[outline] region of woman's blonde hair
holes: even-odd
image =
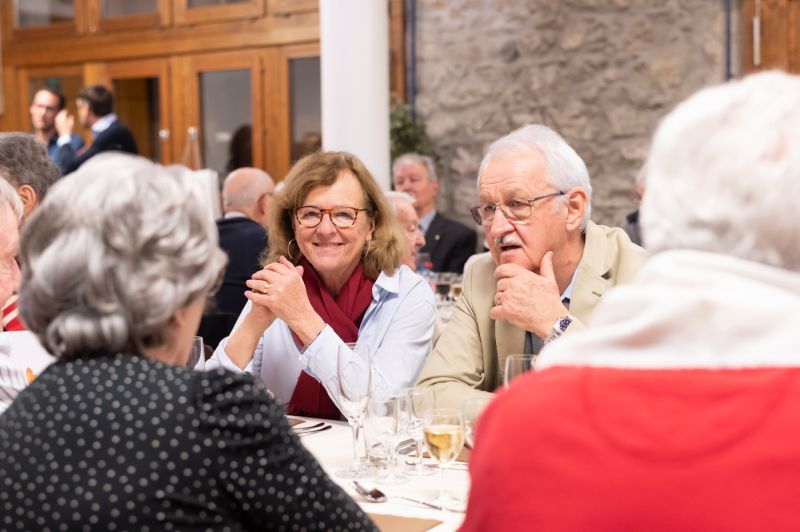
[[[303,256],[295,240],[293,221],[295,213],[312,190],[318,187],[332,186],[343,172],[349,172],[357,179],[364,193],[365,207],[375,226],[372,240],[367,242],[364,249],[363,263],[366,275],[374,280],[382,271],[391,276],[398,267],[403,250],[403,236],[381,190],[368,170],[356,156],[346,152],[313,152],[300,159],[292,168],[283,182],[284,186],[275,198],[269,234],[270,248],[264,263],[275,261],[284,255],[296,265]]]

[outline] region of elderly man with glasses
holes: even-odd
[[[427,362],[417,384],[435,390],[438,405],[460,407],[465,399],[487,395],[501,385],[505,359],[509,354],[538,353],[542,346],[563,334],[580,330],[605,292],[618,283],[631,280],[644,260],[644,251],[632,243],[623,231],[597,225],[590,221],[591,184],[585,164],[577,154],[557,133],[542,125],[528,125],[498,140],[487,151],[479,168],[478,188],[480,204],[472,209],[473,219],[485,229],[491,255],[478,260],[470,269],[463,283],[463,291],[448,325]]]

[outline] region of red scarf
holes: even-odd
[[[360,261],[335,298],[324,286],[314,268],[305,258],[300,263],[304,269],[303,279],[310,303],[326,324],[330,326],[343,342],[356,342],[358,338],[358,330],[364,315],[372,300],[372,289],[375,282],[365,276],[363,266]],[[322,384],[306,372],[302,370],[287,408],[287,414],[299,415],[329,419],[341,419],[341,414]],[[293,331],[293,337],[298,346],[302,348],[304,344]],[[336,358],[337,352],[324,354]]]

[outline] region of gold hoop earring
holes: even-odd
[[[293,237],[289,242],[287,248],[287,254],[292,262],[296,261],[291,252],[291,248],[293,243],[297,244],[296,243],[296,241]]]

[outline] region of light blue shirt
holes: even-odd
[[[434,209],[422,217],[420,217],[419,222],[420,229],[423,235],[426,235],[431,223],[437,212],[436,209]]]
[[[435,319],[435,302],[431,289],[423,279],[406,266],[401,266],[391,277],[381,272],[373,287],[373,300],[366,312],[359,329],[358,345],[367,344],[370,348],[373,379],[372,385],[375,394],[384,394],[413,386],[430,351]],[[262,334],[251,361],[243,370],[234,365],[225,352],[228,337],[220,343],[211,359],[206,362],[206,370],[220,367],[239,372],[243,371],[259,376],[274,395],[277,403],[284,404],[289,402],[301,371],[305,370],[321,382],[334,402],[338,405],[337,350],[343,342],[329,325],[303,350],[297,346],[286,323],[278,319]],[[233,330],[237,329],[252,305],[248,301]]]

